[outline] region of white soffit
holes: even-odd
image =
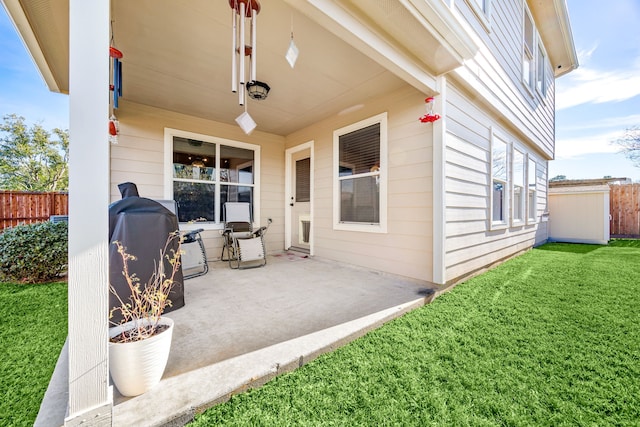
[[[550,60],[554,70],[554,74],[556,78],[570,72],[578,67],[578,61],[571,28],[568,11],[565,0],[537,1],[528,0],[528,4]]]
[[[435,76],[446,73],[462,65],[464,60],[472,58],[479,48],[471,39],[447,6],[441,1],[429,2],[421,0],[287,0],[285,1],[373,59],[395,74],[423,92],[435,92]]]

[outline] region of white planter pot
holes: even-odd
[[[163,317],[158,324],[169,325],[168,329],[145,340],[126,343],[109,343],[109,366],[112,379],[119,392],[124,396],[136,396],[142,394],[158,384],[164,372],[168,359],[171,343],[174,321]],[[109,337],[114,337],[131,326],[132,321],[109,329]]]

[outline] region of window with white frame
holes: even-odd
[[[524,12],[523,39],[523,55],[522,76],[523,82],[529,89],[533,89],[534,81],[534,73],[535,69],[534,64],[534,51],[535,29],[533,20],[527,8],[526,7]]]
[[[492,160],[491,164],[492,176],[491,216],[492,222],[492,226],[497,226],[506,225],[508,220],[507,206],[508,170],[507,156],[508,150],[508,144],[504,141],[494,135],[492,141]]]
[[[167,136],[170,142],[171,158],[171,195],[178,205],[178,222],[199,222],[212,224],[212,228],[225,221],[222,205],[227,202],[249,202],[253,214],[254,202],[258,198],[256,180],[258,170],[259,146],[233,141],[192,134],[180,133]]]
[[[334,228],[345,230],[381,232],[386,232],[386,188],[385,171],[387,146],[386,125],[387,117],[385,113],[337,130],[334,133]]]
[[[472,0],[472,1],[476,6],[478,9],[484,13],[486,13],[489,0]]]
[[[471,9],[479,19],[488,32],[490,28],[490,10],[491,0],[466,0]]]
[[[512,169],[513,173],[512,188],[512,225],[518,225],[524,223],[525,207],[525,157],[523,153],[514,148],[513,151],[513,164]]]
[[[535,223],[537,219],[537,199],[536,182],[537,178],[536,169],[536,161],[529,157],[528,162],[528,177],[527,181],[528,189],[528,197],[527,220],[528,223]]]
[[[537,70],[536,75],[536,87],[539,92],[542,96],[546,96],[546,75],[545,71],[546,67],[546,56],[542,44],[538,42]]]

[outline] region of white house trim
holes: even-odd
[[[202,134],[181,130],[169,128],[165,128],[164,133],[164,199],[173,199],[173,137],[176,136],[215,144],[216,148],[216,158],[220,158],[220,146],[223,145],[250,150],[254,152],[254,184],[253,182],[254,195],[260,196],[260,180],[261,170],[260,166],[261,148],[259,145]],[[201,228],[207,230],[221,230],[223,227],[222,223],[215,224],[206,222],[197,222],[193,223],[181,223],[179,227],[183,230],[193,230]],[[253,214],[254,224],[260,224],[260,201],[261,197],[254,197],[253,204]],[[220,206],[219,192],[216,192],[215,206]],[[220,173],[219,168],[216,168],[216,175]],[[218,175],[215,182],[220,182]]]
[[[433,169],[432,173],[433,179],[433,276],[433,282],[439,284],[446,284],[446,262],[445,258],[446,246],[446,188],[445,184],[446,178],[446,120],[447,90],[447,80],[445,76],[438,77],[438,88],[441,95],[435,99],[435,107],[441,116],[441,119],[433,123]]]
[[[285,216],[285,249],[289,249],[292,245],[292,241],[291,228],[292,224],[291,211],[289,204],[293,195],[292,181],[293,175],[293,164],[292,157],[294,153],[305,150],[310,150],[310,217],[309,219],[312,225],[309,236],[310,256],[314,255],[314,210],[314,142],[313,140],[285,150],[285,204],[284,208]]]
[[[338,129],[333,132],[333,172],[332,176],[333,182],[333,230],[365,232],[374,233],[387,233],[387,212],[388,206],[387,201],[388,197],[387,192],[388,160],[388,121],[387,113],[385,112]],[[346,134],[375,124],[380,123],[380,160],[379,203],[379,224],[343,223],[340,220],[340,211],[341,207],[340,196],[339,165],[339,136]]]
[[[419,15],[412,11],[412,13],[423,25],[428,26],[432,35],[438,39],[446,49],[459,60],[461,66],[466,59],[474,57],[478,50],[478,45],[469,34],[465,27],[445,2],[439,1],[409,0],[399,0],[407,9],[411,11],[411,5]]]
[[[108,357],[108,252],[109,148],[107,126],[109,114],[109,38],[110,0],[71,0],[70,5],[70,88],[69,109],[70,113],[69,210],[68,331],[69,364],[67,426],[84,424],[111,425],[112,390],[109,384]]]

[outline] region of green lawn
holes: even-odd
[[[191,426],[318,425],[564,426],[639,426],[640,419],[640,241],[617,241],[608,246],[549,244],[529,252],[459,286],[433,303],[392,322],[345,347],[324,356],[294,372],[277,378],[261,388],[238,396],[198,416]]]
[[[67,334],[67,283],[31,285],[0,284],[0,426],[32,426]]]
[[[516,426],[640,426],[640,241],[617,241],[608,246],[549,244],[525,254],[459,286],[439,299],[292,373],[278,377],[261,388],[239,396],[198,416],[192,426],[369,425]],[[32,426],[67,332],[66,283],[42,285],[0,285],[0,426]]]

